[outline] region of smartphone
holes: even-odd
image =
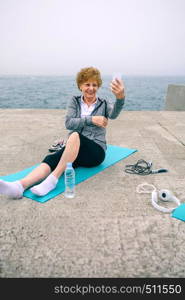
[[[122,77],[121,73],[117,72],[115,72],[114,74],[113,72],[112,80],[118,79],[119,80],[123,79],[122,78]]]

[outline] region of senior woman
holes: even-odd
[[[68,139],[65,147],[53,154],[47,155],[39,166],[26,176],[19,181],[11,182],[0,180],[0,194],[4,194],[14,198],[21,198],[23,194],[24,190],[32,186],[31,191],[35,194],[39,196],[45,195],[55,188],[59,178],[63,173],[66,167],[67,162],[72,162],[74,168],[79,166],[90,167],[96,166],[102,163],[105,158],[106,148],[106,141],[105,137],[106,133],[106,127],[108,123],[108,118],[115,119],[119,114],[124,104],[125,94],[123,80],[116,79],[112,81],[110,86],[112,92],[116,98],[114,104],[109,103],[107,100],[97,97],[97,92],[102,83],[101,75],[98,69],[91,67],[81,69],[76,78],[77,85],[81,92],[81,96],[75,96],[69,101],[65,124],[67,129],[70,130]],[[33,185],[39,182],[41,184]]]

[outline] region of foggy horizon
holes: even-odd
[[[0,77],[76,77],[76,73],[72,74],[30,74],[12,74],[1,74],[0,72]],[[123,76],[128,77],[185,77],[185,74],[180,75],[178,74],[143,74],[122,74],[123,79],[125,77]],[[101,70],[100,69],[101,75],[103,77],[112,77],[112,74],[105,74],[101,72]]]

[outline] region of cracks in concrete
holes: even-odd
[[[164,129],[164,130],[168,132],[168,134],[169,134],[173,137],[183,146],[185,146],[185,143],[184,143],[174,134],[166,127],[162,124],[160,123],[162,122],[158,122],[159,126]]]

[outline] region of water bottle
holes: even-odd
[[[73,198],[75,194],[75,171],[72,165],[72,163],[68,162],[65,170],[65,197],[69,198]]]

